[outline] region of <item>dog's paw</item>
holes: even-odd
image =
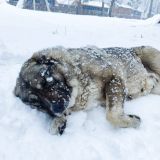
[[[141,122],[141,121],[140,117],[139,117],[135,115],[128,115],[129,119],[129,127],[136,128],[138,128],[140,126]]]
[[[49,131],[49,132],[54,135],[59,135],[57,134],[62,135],[66,127],[66,121],[67,123],[66,118],[62,117],[56,117],[56,119],[55,117],[51,123],[51,125]]]
[[[110,113],[109,113],[107,117],[107,118],[111,123],[113,126],[123,128],[138,128],[140,126],[141,120],[138,116],[134,115],[127,115],[123,114],[121,115],[117,115]]]

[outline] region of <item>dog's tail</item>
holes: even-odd
[[[141,59],[142,63],[147,70],[147,71],[151,73],[151,77],[154,76],[156,81],[156,87],[155,85],[151,92],[151,93],[160,95],[160,51],[156,49],[149,46],[140,46],[142,47],[137,47],[133,48],[135,51],[137,56]]]
[[[154,72],[155,73],[159,75],[160,77],[160,51],[152,47],[148,46],[140,46],[142,47],[137,47],[133,48],[135,51],[137,56],[141,59],[142,63],[148,71]]]

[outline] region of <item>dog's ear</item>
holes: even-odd
[[[44,84],[45,84],[45,80],[43,76],[47,69],[47,66],[43,65],[39,65],[34,61],[29,61],[25,63],[22,68],[20,72],[20,76],[22,80],[23,78],[23,81],[29,85],[34,88],[41,89]]]
[[[57,70],[56,66],[57,62],[56,61],[52,59],[46,58],[46,56],[42,55],[40,57],[32,58],[27,61],[22,67],[20,74],[20,77],[27,83],[32,87],[35,88],[40,89],[44,88],[45,85],[55,85],[53,84],[57,82],[57,79],[63,81],[63,77]]]

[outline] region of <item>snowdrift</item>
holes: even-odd
[[[158,14],[146,20],[146,23],[149,24],[155,25],[156,24],[160,24],[160,14]]]

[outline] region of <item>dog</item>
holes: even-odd
[[[74,111],[84,110],[96,101],[102,106],[106,107],[106,118],[113,126],[125,128],[131,127],[135,128],[139,127],[141,120],[138,116],[125,114],[123,106],[125,101],[137,98],[137,97],[144,96],[150,93],[156,94],[160,94],[160,51],[149,46],[144,46],[129,48],[114,47],[112,48],[100,48],[92,46],[80,48],[69,48],[57,47],[45,49],[34,53],[32,57],[24,63],[19,74],[14,91],[14,94],[18,97],[25,103],[29,105],[45,112],[53,118],[51,126],[50,132],[54,134],[62,134],[66,128],[67,116]]]

